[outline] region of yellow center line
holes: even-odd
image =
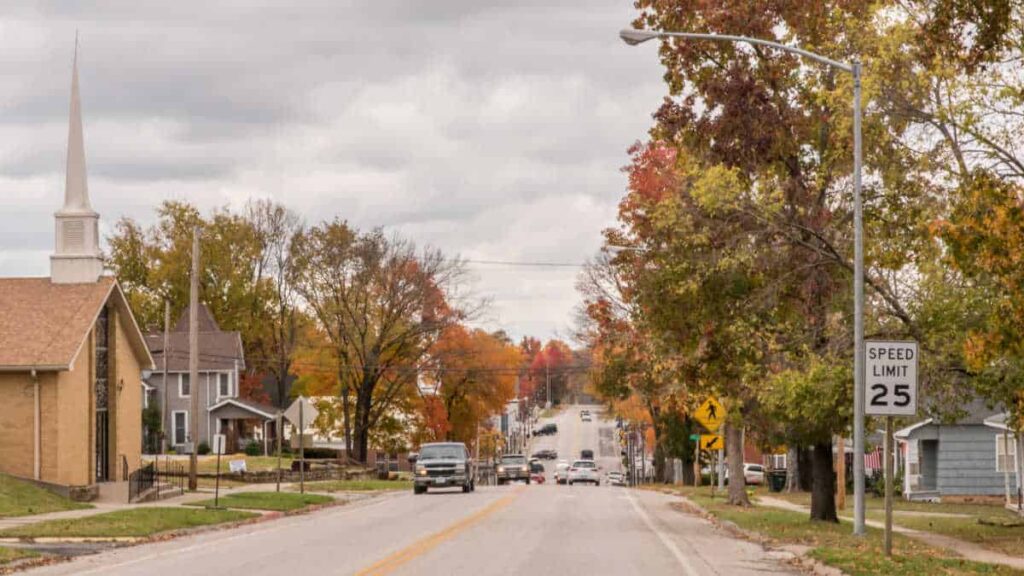
[[[426,554],[444,542],[459,534],[510,504],[526,487],[519,486],[512,493],[499,499],[480,510],[439,531],[429,535],[386,557],[358,572],[356,576],[379,576],[391,573],[412,560]]]

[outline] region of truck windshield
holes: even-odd
[[[464,459],[464,452],[462,446],[426,446],[422,448],[419,458],[421,460],[444,459]]]
[[[505,464],[525,464],[526,460],[524,456],[505,456],[500,460]]]

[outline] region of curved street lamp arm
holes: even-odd
[[[745,43],[770,47],[799,55],[850,73],[854,73],[854,65],[839,62],[809,51],[767,40],[742,36],[715,34],[679,32],[663,32],[629,29],[625,29],[620,32],[620,37],[629,44],[637,44],[655,38],[679,38],[697,40],[705,40],[736,43]]]

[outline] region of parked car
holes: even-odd
[[[585,413],[581,413],[581,421],[584,422],[590,422],[592,421],[592,417],[590,413],[588,412],[583,412]]]
[[[585,450],[581,450],[580,457],[581,460],[589,460],[594,461],[594,454],[592,450],[588,449],[583,449]]]
[[[745,484],[750,485],[759,485],[764,484],[766,476],[764,467],[760,464],[748,463],[744,463],[744,472]],[[729,470],[727,465],[725,468],[724,479],[726,483],[728,483],[729,477]]]
[[[548,460],[552,460],[557,459],[557,451],[550,449],[544,449],[533,453],[532,456],[534,458]]]
[[[749,485],[760,485],[765,483],[765,472],[764,467],[760,464],[756,464],[744,463],[744,471],[745,483]]]
[[[525,480],[528,485],[530,482],[530,469],[526,457],[521,454],[509,454],[501,457],[496,468],[496,476],[498,484],[502,485],[512,481],[521,480]]]
[[[423,494],[431,487],[438,488],[461,487],[463,492],[467,493],[475,490],[475,464],[470,456],[469,451],[464,443],[449,442],[424,444],[421,448],[415,463],[414,488],[414,494]]]
[[[571,485],[578,483],[592,483],[596,486],[600,485],[600,480],[598,474],[598,468],[593,460],[576,460],[569,469],[568,476],[568,484]]]
[[[552,423],[548,423],[537,429],[533,431],[533,435],[535,436],[552,435],[557,434],[558,429],[556,424]]]
[[[609,485],[616,486],[625,486],[626,484],[624,475],[620,472],[613,471],[607,474],[607,480]]]

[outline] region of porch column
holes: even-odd
[[[33,478],[38,481],[41,480],[41,406],[40,385],[37,372],[33,369],[31,372],[31,377],[33,384],[34,401],[33,418]]]

